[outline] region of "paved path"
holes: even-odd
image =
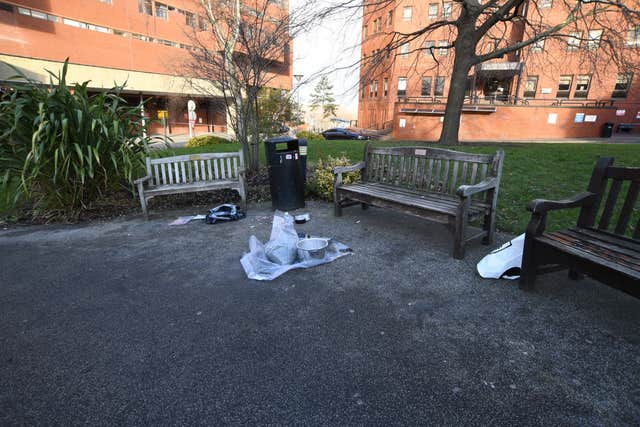
[[[330,205],[313,204],[310,223],[297,227],[302,231],[334,236],[353,247],[355,254],[314,269],[291,272],[271,283],[247,281],[238,261],[252,232],[262,239],[268,238],[271,218],[267,207],[253,207],[244,221],[215,225],[193,223],[178,227],[166,226],[179,212],[156,213],[149,222],[134,218],[85,225],[17,228],[0,232],[0,425],[36,424],[49,425],[245,425],[249,424],[310,425],[638,425],[640,421],[640,302],[591,280],[570,282],[563,273],[545,277],[535,293],[521,293],[514,282],[479,279],[473,267],[488,248],[476,245],[462,262],[448,257],[450,240],[441,226],[381,210],[346,209],[344,218],[333,218]]]

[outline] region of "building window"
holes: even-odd
[[[576,79],[576,84],[574,94],[574,98],[587,98],[590,85],[590,81],[591,77],[590,75],[578,75]]]
[[[556,95],[557,98],[568,98],[570,93],[573,77],[572,75],[562,75],[559,80],[558,87]]]
[[[448,53],[448,48],[447,50],[448,42],[445,40],[443,40],[438,42],[439,49],[438,50],[438,54],[441,56],[446,56]]]
[[[152,0],[138,0],[139,9],[139,13],[150,15],[153,15],[152,8]]]
[[[373,85],[373,81],[370,81],[369,88],[369,98],[373,98],[373,93],[374,89]]]
[[[107,4],[112,4],[112,0],[99,0],[99,2]]]
[[[400,56],[403,58],[407,58],[409,53],[409,43],[405,43],[400,46]]]
[[[635,26],[627,32],[626,45],[626,46],[631,47],[640,47],[640,26]]]
[[[374,84],[373,90],[374,88],[374,97],[377,98],[378,96],[378,80],[376,80],[372,83]]]
[[[158,18],[166,20],[168,19],[168,6],[164,4],[155,2],[155,14]]]
[[[386,98],[388,95],[388,78],[384,78],[383,81],[383,96]]]
[[[392,10],[388,12],[387,17],[387,26],[392,26],[393,22],[393,12]]]
[[[398,79],[397,96],[402,97],[406,96],[407,85],[407,81],[406,77],[399,77]]]
[[[411,6],[407,6],[403,8],[403,21],[407,22],[411,22],[412,18],[412,8]]]
[[[5,3],[0,3],[0,11],[3,11],[12,13],[13,11],[13,6]]]
[[[537,90],[538,78],[538,76],[528,76],[525,82],[524,87],[524,91],[523,96],[526,98],[535,98]]]
[[[185,12],[185,19],[186,25],[191,27],[194,28],[196,27],[196,17],[193,13],[189,12]]]
[[[368,25],[365,25],[363,28],[363,37],[365,40],[368,36]]]
[[[421,96],[426,97],[431,95],[431,91],[432,79],[431,77],[423,77],[422,79],[421,92]]]
[[[570,51],[575,51],[579,50],[581,43],[582,33],[580,32],[571,32],[567,40],[567,50]]]
[[[427,40],[424,45],[424,54],[427,55],[433,55],[433,49],[435,46],[435,41]]]
[[[630,85],[632,78],[632,73],[625,73],[623,74],[619,74],[617,77],[612,95],[613,98],[626,98],[627,96]]]
[[[541,52],[544,50],[544,44],[545,40],[543,39],[539,40],[530,45],[530,51],[534,53]]]
[[[202,31],[207,31],[209,28],[209,24],[207,18],[200,16],[198,18],[199,26],[199,30]],[[285,55],[288,55],[288,51],[289,47],[287,44],[285,47]]]
[[[552,0],[540,0],[538,3],[538,7],[542,9],[543,8],[551,8],[552,6]]]
[[[443,18],[447,18],[451,17],[452,13],[452,3],[450,2],[444,2],[443,5],[442,12],[442,16]]]
[[[431,19],[437,19],[439,6],[437,3],[433,3],[429,5],[428,10],[428,18]]]
[[[435,79],[434,94],[434,96],[442,96],[444,95],[445,77],[439,76],[438,75]]]
[[[599,47],[600,42],[603,30],[591,30],[588,32],[588,36],[586,44],[586,48],[589,49],[595,49]]]

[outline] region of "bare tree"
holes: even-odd
[[[232,0],[198,0],[202,15],[199,21],[194,18],[193,30],[188,32],[194,47],[190,49],[191,57],[187,65],[189,75],[208,82],[215,90],[215,96],[221,96],[226,106],[231,126],[244,149],[249,169],[254,170],[258,168],[259,120],[257,116],[258,108],[258,94],[262,88],[271,85],[287,86],[290,82],[290,70],[291,62],[290,43],[295,30],[292,26],[289,12],[285,7],[287,2],[272,0],[254,0],[250,1]]]
[[[638,67],[637,34],[635,48],[629,48],[628,31],[638,31],[640,24],[640,5],[637,0],[553,0],[553,9],[550,0],[453,0],[451,8],[447,13],[430,20],[428,24],[408,32],[391,31],[383,33],[386,42],[383,47],[361,58],[365,81],[380,75],[393,67],[395,58],[399,55],[407,55],[417,51],[431,56],[437,66],[451,66],[451,76],[440,142],[457,144],[462,110],[470,72],[478,64],[505,57],[515,61],[529,48],[549,40],[564,43],[582,43],[583,61],[591,61],[594,65],[613,64],[622,69],[631,70]],[[383,0],[362,1],[354,0],[342,0],[334,3],[323,11],[322,17],[327,18],[347,9],[356,10],[362,7],[365,20],[382,11],[393,11],[395,7],[404,5],[403,1]],[[441,64],[442,59],[434,53],[442,49],[450,50],[454,55],[446,55],[449,64]],[[437,46],[424,44],[429,40],[441,41]],[[411,51],[402,48],[410,43],[416,47]]]

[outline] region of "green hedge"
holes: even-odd
[[[188,140],[185,146],[190,148],[195,147],[200,147],[218,144],[223,144],[237,142],[235,141],[216,136],[212,135],[203,135],[201,136],[196,136]]]

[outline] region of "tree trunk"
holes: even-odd
[[[455,58],[449,88],[445,113],[443,122],[443,126],[439,141],[440,144],[459,145],[459,132],[462,107],[464,103],[468,75],[474,61],[476,42],[472,31],[475,26],[475,22],[469,16],[468,23],[463,23],[458,27],[459,31],[455,43]]]

